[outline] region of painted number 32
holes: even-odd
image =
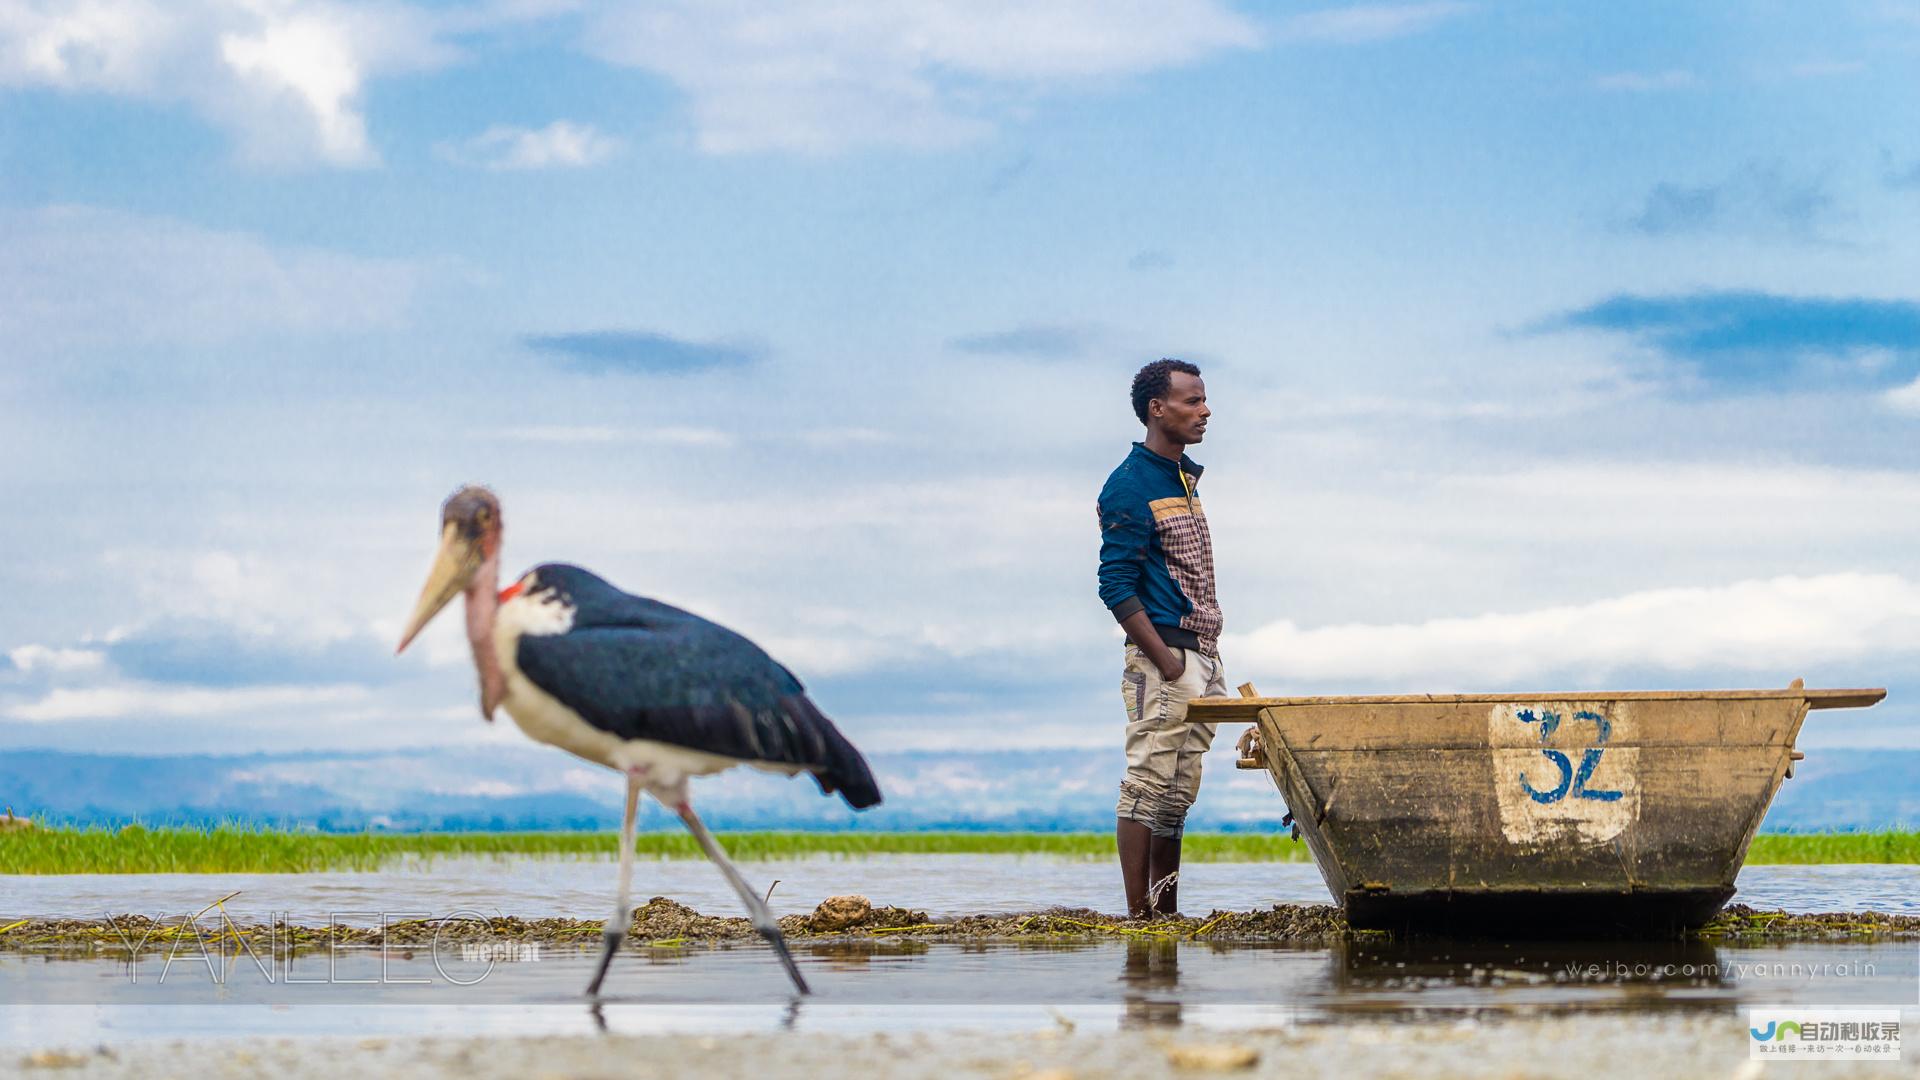
[[[1578,768],[1574,767],[1567,755],[1559,750],[1544,749],[1540,752],[1559,771],[1558,785],[1547,791],[1535,789],[1523,772],[1520,776],[1521,786],[1533,801],[1543,804],[1558,802],[1568,797],[1601,801],[1613,801],[1622,798],[1622,792],[1617,790],[1595,790],[1587,787],[1603,755],[1604,747],[1610,736],[1610,724],[1604,717],[1594,712],[1582,710],[1573,714],[1574,721],[1591,721],[1597,728],[1596,745],[1585,750]],[[1555,712],[1543,710],[1537,714],[1530,708],[1517,712],[1517,719],[1526,724],[1538,724],[1541,743],[1548,741],[1563,721],[1563,717]]]

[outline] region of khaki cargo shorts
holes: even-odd
[[[1174,654],[1185,659],[1185,669],[1179,679],[1167,682],[1142,651],[1128,643],[1121,687],[1127,715],[1126,742],[1127,771],[1121,784],[1116,816],[1147,825],[1155,837],[1178,839],[1183,833],[1185,816],[1198,794],[1204,755],[1214,739],[1215,724],[1186,724],[1187,702],[1196,697],[1226,695],[1225,675],[1219,658],[1190,649],[1173,649]]]

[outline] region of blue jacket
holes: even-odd
[[[1136,442],[1129,456],[1111,473],[1097,501],[1101,534],[1099,596],[1119,621],[1143,609],[1168,646],[1197,649],[1215,656],[1222,620],[1216,592],[1210,534],[1196,488],[1203,468],[1183,455],[1178,465]]]

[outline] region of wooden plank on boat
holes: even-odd
[[[1237,758],[1236,767],[1242,770],[1265,770],[1268,765],[1263,751],[1258,748],[1257,732],[1251,729],[1243,735],[1238,746],[1242,754]],[[1241,699],[1257,698],[1259,694],[1251,682],[1245,682],[1238,687],[1238,694]]]
[[[1858,689],[1856,690],[1825,690],[1803,691],[1812,709],[1858,708],[1869,707],[1884,699],[1887,693],[1885,689]]]
[[[1885,688],[1855,689],[1769,689],[1698,691],[1648,691],[1509,693],[1330,696],[1235,698],[1197,698],[1189,702],[1189,720],[1208,723],[1252,723],[1265,709],[1320,705],[1494,704],[1505,703],[1524,705],[1544,701],[1568,702],[1601,701],[1656,701],[1797,699],[1806,701],[1811,709],[1857,708],[1870,706],[1886,698]]]
[[[1612,747],[1782,745],[1793,743],[1809,702],[1797,697],[1708,698],[1659,701],[1540,696],[1517,702],[1462,700],[1426,704],[1323,703],[1271,706],[1259,710],[1264,724],[1273,726],[1294,751],[1344,750],[1367,753],[1404,749],[1539,749],[1544,737],[1592,740],[1601,736]]]

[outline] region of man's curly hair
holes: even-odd
[[[1145,364],[1133,378],[1131,393],[1133,409],[1142,424],[1148,424],[1148,402],[1166,397],[1169,391],[1171,373],[1179,372],[1196,376],[1201,375],[1200,368],[1189,362],[1168,357]]]

